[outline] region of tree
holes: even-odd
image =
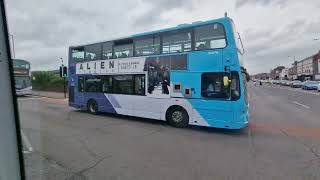
[[[32,75],[32,85],[34,90],[51,91],[59,91],[59,92],[63,91],[63,86],[64,80],[59,75],[52,72],[46,71],[40,71],[36,72],[33,72]]]

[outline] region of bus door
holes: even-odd
[[[78,76],[77,80],[75,84],[77,84],[77,86],[70,86],[71,89],[74,89],[70,91],[73,91],[74,92],[73,96],[75,96],[74,100],[76,101],[74,103],[83,105],[84,103],[84,93],[85,89],[84,88],[85,78],[82,76]],[[70,94],[69,95],[70,97]]]
[[[230,122],[233,118],[233,108],[232,103],[230,100],[230,92],[229,77],[231,80],[230,74],[226,72],[210,72],[201,74],[201,100],[197,103],[195,107],[204,118],[208,121],[213,123],[226,122]]]

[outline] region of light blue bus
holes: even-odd
[[[231,129],[240,129],[247,126],[249,118],[249,105],[247,97],[246,75],[242,60],[243,50],[241,40],[236,30],[232,19],[228,17],[218,19],[181,25],[176,27],[138,34],[123,38],[84,45],[74,46],[69,47],[69,105],[82,110],[86,110],[91,113],[104,112],[168,121],[173,127],[185,127],[189,125],[193,125]]]
[[[20,59],[12,59],[14,74],[15,83],[15,87],[16,95],[20,96],[31,95],[32,93],[31,71],[31,69],[30,62]]]

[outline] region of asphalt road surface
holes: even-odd
[[[233,179],[320,179],[320,95],[313,93],[281,87],[257,86],[250,85],[251,120],[248,128],[240,131],[234,131],[209,128],[192,127],[185,129],[179,129],[171,127],[164,122],[146,119],[118,116],[108,114],[96,115],[89,114],[69,108],[66,100],[40,97],[28,97],[19,99],[20,116],[23,134],[29,143],[25,143],[25,160],[27,176],[31,180],[42,179],[82,179],[103,180],[107,179],[154,180],[198,180]]]

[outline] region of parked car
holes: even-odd
[[[286,86],[290,86],[291,82],[292,81],[287,80],[287,82],[286,80],[284,85]]]
[[[279,85],[284,86],[285,82],[284,80],[279,80]]]
[[[271,80],[272,84],[279,84],[279,81],[277,80]]]
[[[301,88],[302,86],[302,82],[297,80],[293,81],[292,81],[290,85],[290,87],[295,88]]]
[[[317,87],[319,93],[320,91],[320,82],[318,85],[318,89]]]
[[[307,81],[303,83],[302,88],[302,89],[309,90],[317,90],[320,82],[314,81]]]
[[[281,80],[280,83],[281,86],[289,86],[289,81],[287,80]]]

